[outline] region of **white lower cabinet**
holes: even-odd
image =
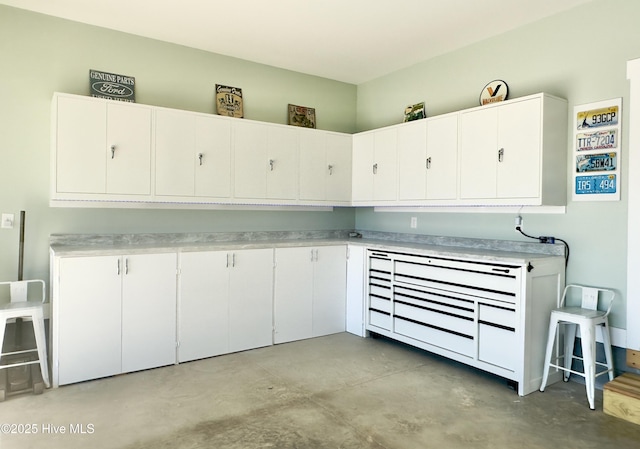
[[[259,249],[255,250],[188,252],[180,253],[179,323],[178,338],[179,344],[178,361],[182,362],[265,346],[272,345],[272,297],[273,249]]]
[[[53,386],[66,384],[175,363],[176,345],[175,333],[176,313],[176,253],[117,256],[63,257],[53,259],[53,327],[52,331],[53,369]]]
[[[346,245],[332,246],[289,248],[277,248],[275,255],[276,262],[274,294],[274,343],[281,343],[345,331],[346,321]]]

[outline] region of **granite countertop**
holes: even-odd
[[[509,262],[521,264],[531,260],[564,255],[564,246],[514,241],[428,236],[423,235],[341,230],[342,231],[293,231],[216,233],[168,234],[125,234],[103,235],[75,234],[53,234],[50,239],[51,254],[55,256],[79,256],[112,255],[227,250],[321,246],[351,244],[379,250],[416,252],[437,257],[469,258],[479,260]]]

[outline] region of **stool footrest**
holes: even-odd
[[[30,365],[34,364],[38,364],[41,362],[38,360],[34,360],[32,361],[24,362],[14,363],[6,365],[0,365],[0,369],[5,369],[20,366]]]

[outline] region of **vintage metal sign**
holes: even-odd
[[[576,136],[576,151],[587,151],[617,148],[618,142],[617,129],[612,129],[610,130],[603,130],[592,132],[578,133]]]
[[[576,172],[578,173],[596,171],[613,171],[617,169],[617,156],[615,152],[609,153],[583,155],[578,155],[576,158]]]
[[[135,78],[133,77],[94,70],[90,70],[89,74],[90,78],[90,93],[92,97],[104,98],[128,102],[135,102]]]
[[[242,89],[234,87],[221,85],[216,84],[216,110],[219,115],[221,115],[239,118],[244,118],[243,107]]]

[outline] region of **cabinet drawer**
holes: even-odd
[[[394,306],[394,316],[408,319],[422,323],[427,325],[444,329],[457,333],[463,334],[470,337],[474,335],[475,331],[475,325],[473,319],[429,309],[416,307],[395,301]]]
[[[502,327],[506,327],[514,331],[516,327],[516,315],[515,310],[496,307],[483,304],[479,304],[479,321],[488,325],[494,324]]]
[[[373,309],[384,312],[389,313],[391,313],[391,301],[389,300],[379,298],[375,297],[370,297],[370,308]]]
[[[438,329],[420,324],[397,317],[394,320],[394,329],[395,333],[399,334],[439,347],[470,357],[474,356],[475,347],[473,338],[465,337]]]
[[[388,287],[372,284],[370,284],[369,289],[369,294],[371,295],[389,299],[391,299],[391,290],[390,286]]]
[[[369,257],[369,266],[371,270],[377,270],[390,273],[392,268],[392,261],[389,259],[381,259],[373,257]]]
[[[515,331],[508,330],[480,323],[478,335],[478,360],[484,362],[507,369],[511,371],[515,371],[517,355],[518,354],[516,336]]]
[[[504,268],[508,273],[497,272],[493,273],[473,270],[473,265],[466,269],[444,267],[398,261],[396,260],[394,281],[415,285],[447,290],[476,296],[480,294],[485,297],[514,303],[520,285],[519,278],[516,274],[521,270],[512,268]]]
[[[381,313],[373,310],[369,310],[369,325],[374,326],[384,329],[389,330],[391,329],[391,315],[389,314]]]
[[[456,298],[450,295],[447,295],[433,291],[425,290],[411,289],[399,286],[396,286],[394,290],[394,300],[414,305],[420,307],[424,307],[466,317],[470,319],[475,319],[475,305],[474,301]]]

